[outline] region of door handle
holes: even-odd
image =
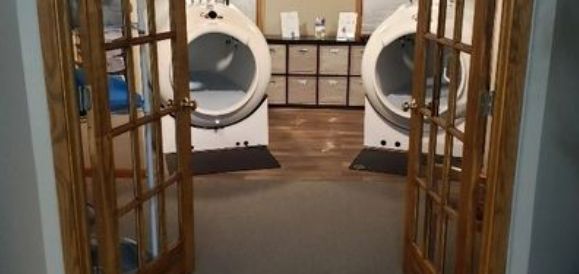
[[[404,110],[404,111],[408,111],[409,109],[413,110],[417,110],[418,108],[418,102],[417,104],[416,99],[413,98],[411,101],[412,102],[405,102],[403,106]]]

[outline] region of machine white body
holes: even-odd
[[[267,146],[269,141],[268,122],[268,105],[265,99],[267,86],[271,76],[271,59],[268,46],[265,38],[253,21],[247,17],[234,6],[220,3],[199,3],[189,5],[187,9],[188,23],[190,86],[191,98],[197,102],[198,107],[191,117],[192,142],[196,151],[226,149],[250,146]],[[173,99],[171,61],[171,49],[168,43],[159,47],[161,72],[160,81],[163,99],[167,101]],[[163,122],[163,135],[170,136],[175,134],[175,122],[173,118],[165,118]],[[168,137],[164,143],[164,151],[168,153],[175,152],[175,138]]]
[[[370,104],[367,99],[365,105],[364,128],[364,146],[370,148],[375,148],[389,150],[408,151],[410,143],[408,130],[399,128],[384,120],[384,119]],[[444,138],[446,137],[445,132],[439,132],[437,144],[436,153],[440,155],[444,155]],[[453,156],[458,157],[462,154],[462,143],[455,138],[454,143]],[[428,152],[429,137],[425,136],[422,143],[423,152]],[[458,129],[464,130],[464,123],[463,121],[457,124]]]
[[[418,8],[416,4],[407,4],[402,6],[386,20],[382,24],[373,34],[367,44],[362,62],[362,75],[366,91],[364,130],[364,143],[365,147],[406,151],[409,147],[409,136],[411,111],[409,107],[412,100],[412,77],[414,65],[414,55],[413,38],[416,33]],[[466,93],[470,63],[470,56],[462,54],[460,58],[461,62],[461,82],[459,86],[457,102],[457,128],[464,128],[464,116],[466,101]],[[437,152],[443,154],[445,131],[439,131]],[[429,132],[424,130],[423,150],[428,150]],[[462,151],[462,145],[459,141],[454,143],[454,156]],[[437,12],[435,8],[433,12],[432,33],[436,30]],[[443,100],[441,104],[441,112],[447,112],[447,103]],[[470,31],[470,25],[465,21],[464,32]],[[427,84],[427,94],[432,84],[431,79]],[[465,39],[471,36],[468,32],[464,34]],[[451,29],[446,32],[452,34]]]
[[[255,112],[241,123],[240,123],[216,130],[210,129],[192,128],[192,145],[195,151],[212,150],[216,150],[249,146],[267,146],[269,143],[268,126],[268,116],[267,99]],[[165,153],[172,153],[176,152],[176,142],[175,138],[163,138],[163,145]],[[175,120],[169,116],[162,119],[164,133],[175,132]]]

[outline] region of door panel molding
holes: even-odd
[[[491,91],[491,67],[493,44],[493,37],[495,17],[495,0],[477,0],[475,6],[473,34],[473,52],[471,61],[470,80],[468,91],[466,124],[465,133],[464,159],[463,174],[462,182],[464,185],[460,194],[461,200],[459,216],[459,228],[456,254],[466,254],[457,261],[455,273],[472,273],[474,256],[476,251],[474,245],[477,214],[478,188],[484,164],[485,147],[487,124],[487,115],[484,110],[484,99]]]
[[[72,68],[74,67],[72,41],[69,35],[71,31],[69,24],[68,1],[54,0],[37,0],[42,52],[48,104],[50,115],[52,147],[57,188],[61,232],[63,249],[64,269],[67,274],[78,273],[90,273],[90,256],[86,209],[85,211],[86,198],[83,173],[83,161],[78,109],[74,84],[74,76]]]
[[[496,98],[494,103],[493,120],[493,126],[491,130],[490,147],[494,149],[490,151],[484,219],[489,220],[483,224],[483,246],[481,254],[479,273],[498,274],[506,271],[512,201],[515,178],[523,100],[527,70],[534,1],[530,0],[514,0],[512,1],[503,1],[502,9],[503,11],[499,49]]]

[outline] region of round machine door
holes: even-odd
[[[254,23],[233,6],[219,4],[212,6],[195,4],[188,7],[188,16],[187,29],[188,35],[189,85],[190,97],[197,102],[197,109],[191,115],[191,123],[193,127],[213,129],[227,127],[240,122],[253,114],[263,103],[265,99],[266,90],[271,74],[271,63],[269,50],[265,38]],[[159,46],[160,80],[162,98],[167,102],[173,98],[173,91],[171,58],[172,50],[166,43]]]
[[[415,34],[413,33],[394,38],[390,43],[384,43],[382,48],[375,57],[375,67],[372,84],[373,88],[367,89],[367,98],[374,109],[385,119],[399,128],[406,130],[410,129],[410,120],[411,114],[413,74],[414,70]],[[448,110],[448,98],[450,86],[450,65],[451,53],[446,51],[443,58],[444,68],[440,81],[440,115],[444,116]],[[459,69],[459,83],[457,97],[457,118],[464,117],[465,91],[469,58],[461,55],[461,65]],[[428,49],[427,54],[429,62],[426,66],[431,69],[427,71],[426,94],[426,102],[432,101],[432,95],[435,83],[435,73],[433,69],[434,55],[434,49]]]
[[[198,108],[192,115],[192,125],[198,127],[213,128],[224,127],[238,122],[252,113],[262,102],[265,96],[265,90],[257,89],[258,75],[258,69],[255,55],[251,48],[234,37],[224,33],[206,33],[190,41],[188,46],[189,50],[189,86],[191,98],[197,102]]]

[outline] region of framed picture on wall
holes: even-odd
[[[341,41],[354,40],[356,36],[358,14],[355,12],[341,12],[339,15],[339,20],[337,34],[337,40]]]

